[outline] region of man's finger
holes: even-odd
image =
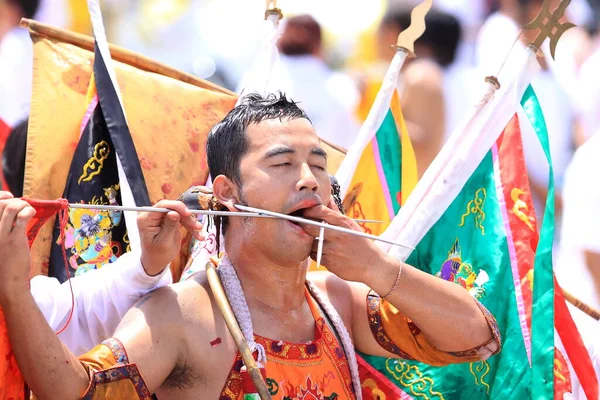
[[[22,211],[26,207],[31,207],[28,203],[22,200],[18,199],[14,199],[7,204],[4,209],[0,221],[0,235],[4,236],[11,233],[15,224],[18,213]]]
[[[17,215],[15,223],[13,228],[12,233],[18,235],[24,235],[27,226],[29,222],[36,214],[36,210],[33,207],[29,206],[22,209]]]
[[[181,219],[181,225],[197,239],[199,240],[203,240],[202,230],[203,226],[197,219],[194,215],[189,216],[191,217]]]
[[[0,200],[11,199],[15,197],[10,192],[6,191],[5,191],[0,191]]]
[[[161,230],[165,233],[167,233],[171,231],[179,228],[179,222],[181,218],[179,214],[175,211],[171,211],[166,214],[166,215],[162,224],[163,230]]]
[[[316,238],[319,236],[321,227],[316,226],[307,224],[299,223],[300,226],[310,235],[315,237]]]
[[[334,196],[332,196],[328,205],[327,206],[327,207],[336,212],[340,213],[340,210],[337,205],[333,197]]]
[[[192,213],[184,203],[180,201],[170,200],[162,200],[154,205],[154,207],[161,208],[167,208],[172,210],[180,214],[184,218],[188,217],[192,215]]]
[[[11,199],[7,199],[5,200],[0,200],[0,218],[2,217],[4,210],[8,204],[9,204],[13,201]]]
[[[303,214],[303,217],[312,219],[317,220],[321,220],[330,224],[338,226],[345,225],[344,220],[345,216],[323,205],[319,205],[306,209]]]

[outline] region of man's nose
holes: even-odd
[[[319,188],[319,184],[309,165],[304,163],[301,168],[301,174],[300,178],[297,183],[297,190],[302,191],[306,190],[316,192]]]

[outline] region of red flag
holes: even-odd
[[[0,117],[0,160],[1,162],[3,152],[7,138],[11,131],[11,127],[7,124]],[[8,186],[5,181],[4,176],[2,170],[0,170],[0,180],[3,190],[7,190]]]
[[[10,346],[7,329],[3,313],[0,311],[0,378],[0,399],[24,400],[25,396],[24,385],[24,381],[19,369],[15,358]],[[60,211],[67,209],[68,204],[65,199],[60,199],[52,201],[38,200],[23,198],[26,201],[36,210],[36,214],[29,223],[27,227],[27,235],[30,248],[40,229],[46,221]]]

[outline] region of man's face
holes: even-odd
[[[239,193],[241,201],[250,206],[286,214],[301,216],[304,209],[321,204],[330,204],[331,188],[327,167],[326,154],[320,146],[320,141],[312,125],[307,119],[297,119],[269,120],[250,125],[246,130],[250,148],[240,163],[241,188]],[[314,238],[306,233],[300,226],[287,220],[256,218],[245,220],[238,218],[230,218],[230,227],[227,234],[244,234],[244,245],[254,246],[267,253],[271,259],[284,265],[298,263],[306,259],[310,253]]]

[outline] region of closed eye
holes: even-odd
[[[326,171],[326,168],[320,165],[314,165],[312,166],[322,171]]]
[[[274,164],[273,167],[280,167],[289,166],[292,164],[288,162],[283,162],[285,163]]]

